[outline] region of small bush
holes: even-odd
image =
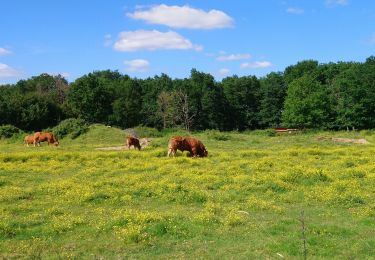
[[[151,137],[162,137],[163,135],[164,134],[154,128],[141,126],[139,126],[134,129],[135,134],[140,138]],[[127,131],[130,132],[132,131]]]
[[[23,132],[18,128],[12,125],[3,125],[1,126],[0,127],[0,139],[3,138],[10,138]]]
[[[60,124],[51,129],[52,132],[59,138],[63,138],[67,136],[68,136],[72,139],[76,138],[82,134],[88,131],[88,124],[82,119],[77,119],[72,118],[61,121]]]
[[[246,131],[243,133],[250,134],[261,136],[267,136],[272,137],[277,135],[277,133],[275,129],[269,128],[270,129],[258,130],[250,131]]]
[[[209,139],[213,139],[219,141],[226,141],[231,139],[230,135],[221,132],[217,130],[207,130],[203,133],[205,133]]]
[[[161,131],[164,137],[165,136],[178,136],[176,135],[184,136],[188,136],[192,133],[186,130],[181,128],[176,127],[174,128],[170,128],[162,129]]]
[[[277,133],[275,129],[265,129],[264,131],[266,135],[267,136],[271,137],[276,136]]]

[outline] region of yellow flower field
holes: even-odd
[[[316,258],[359,259],[373,258],[375,254],[375,138],[374,132],[348,133],[312,133],[292,135],[268,136],[260,131],[245,133],[228,133],[228,140],[220,141],[203,132],[194,134],[204,142],[209,152],[209,157],[193,159],[179,152],[177,158],[166,158],[168,135],[153,139],[150,146],[141,151],[98,151],[93,148],[107,145],[99,136],[113,137],[108,145],[123,145],[124,136],[121,131],[98,126],[93,130],[76,140],[62,139],[60,147],[23,147],[20,143],[0,141],[0,257],[9,258],[180,258],[303,258],[303,250],[301,212],[304,211],[305,232],[308,257]],[[316,138],[323,135],[357,138],[366,138],[371,144],[365,145],[320,141]]]

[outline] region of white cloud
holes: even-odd
[[[348,5],[349,3],[349,1],[347,0],[325,0],[325,4],[328,6],[333,6],[342,5],[340,6]]]
[[[159,49],[175,49],[182,50],[193,49],[198,51],[202,50],[202,46],[194,45],[190,41],[179,34],[175,32],[171,31],[166,32],[162,32],[155,30],[150,31],[142,30],[138,30],[136,31],[131,31],[121,32],[117,41],[114,45],[114,49],[118,51],[129,52],[137,51],[142,50],[151,50],[151,51]]]
[[[222,55],[217,57],[216,60],[221,61],[233,61],[238,60],[247,59],[251,58],[251,55],[249,54],[232,54],[230,55]]]
[[[19,76],[20,74],[21,73],[6,64],[0,63],[0,78],[15,77]]]
[[[304,10],[300,8],[292,7],[290,7],[286,9],[287,14],[288,13],[295,14],[300,14],[304,13]]]
[[[149,70],[150,64],[147,60],[141,59],[133,59],[135,60],[124,61],[124,65],[125,63],[127,66],[126,71],[133,72],[144,72],[148,70]]]
[[[230,74],[230,70],[226,68],[223,68],[219,70],[217,74],[221,77],[224,77]]]
[[[13,53],[11,51],[5,48],[0,47],[0,56],[4,56]]]
[[[188,5],[180,6],[170,6],[163,4],[154,6],[147,10],[140,10],[133,13],[127,13],[128,17],[139,20],[143,20],[151,24],[159,24],[168,26],[174,28],[204,29],[210,29],[230,27],[233,26],[233,19],[225,13],[219,10],[214,9],[207,12],[203,10],[190,7]]]
[[[264,68],[268,68],[272,66],[272,63],[267,61],[255,61],[257,62],[249,63],[242,63],[240,66],[241,69],[247,69],[245,68],[253,69]]]
[[[106,34],[104,37],[104,46],[105,46],[107,47],[112,45],[112,43],[113,43],[111,34]]]

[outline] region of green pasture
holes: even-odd
[[[159,132],[149,129],[139,131],[141,137],[149,137],[153,140],[145,150],[115,151],[101,151],[94,148],[124,145],[126,133],[122,130],[93,124],[88,132],[73,140],[68,137],[60,140],[60,146],[24,147],[21,137],[0,140],[0,258],[32,258],[55,259],[61,258],[90,259],[132,258],[149,259],[303,259],[305,252],[308,259],[374,259],[375,253],[375,131],[347,132],[313,132],[279,135],[274,136],[271,131],[227,132],[210,131],[191,133],[205,143],[209,154],[208,158],[191,158],[179,151],[176,158],[166,158],[168,138],[176,133],[185,134],[182,130]],[[333,142],[330,137],[364,138],[371,143],[366,145]]]

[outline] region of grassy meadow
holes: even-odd
[[[239,259],[302,259],[305,251],[308,258],[363,259],[374,259],[375,252],[375,131],[351,132],[312,132],[300,134],[270,136],[268,131],[255,131],[242,133],[209,131],[194,133],[207,147],[210,157],[193,159],[179,152],[177,158],[167,158],[167,142],[173,131],[162,133],[150,130],[143,134],[152,137],[151,145],[141,151],[99,151],[94,148],[124,145],[125,134],[122,130],[94,124],[87,133],[73,140],[67,138],[60,140],[60,147],[49,146],[45,143],[39,148],[23,146],[21,139],[0,140],[0,258],[105,258],[220,259],[224,258]],[[371,144],[364,145],[318,140],[321,136],[332,137],[366,138]],[[303,235],[306,242],[306,251],[303,246]],[[302,235],[302,221],[305,231]]]

